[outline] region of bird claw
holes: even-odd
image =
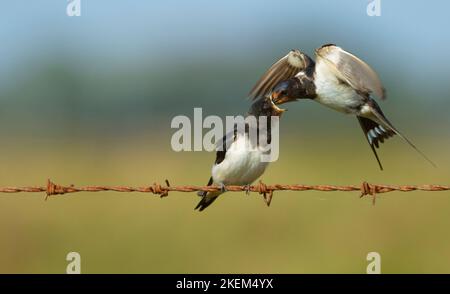
[[[223,193],[228,191],[225,185],[225,184],[221,183],[220,186],[219,184],[221,192],[223,192]]]
[[[250,190],[251,192],[250,188],[251,190],[251,185],[249,184],[247,185],[245,185],[245,191],[246,195],[250,195]]]

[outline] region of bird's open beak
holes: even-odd
[[[286,111],[286,109],[283,109],[277,106],[277,104],[274,100],[272,95],[271,94],[270,99],[269,97],[272,107],[277,115],[280,115]]]
[[[290,101],[292,100],[287,97],[289,96],[282,95],[278,92],[275,91],[270,94],[272,102],[277,105],[279,105]]]

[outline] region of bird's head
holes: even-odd
[[[307,94],[307,90],[305,86],[301,80],[296,77],[290,79],[282,81],[276,85],[275,85],[270,94],[271,99],[275,105],[279,105],[299,99],[309,98]]]

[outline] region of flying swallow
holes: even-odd
[[[386,92],[376,72],[366,63],[354,55],[333,44],[327,44],[315,50],[316,62],[304,53],[298,50],[293,50],[270,67],[257,83],[248,96],[255,99],[261,96],[270,96],[275,104],[281,104],[299,99],[311,99],[333,109],[343,113],[356,115],[360,125],[382,171],[382,165],[376,150],[382,142],[397,134],[434,166],[434,163],[425,156],[413,143],[398,131],[386,117],[377,103],[373,98],[373,95],[383,100],[386,98]]]
[[[267,116],[267,125],[263,126],[256,118],[257,125],[246,124],[243,130],[238,130],[235,125],[234,131],[227,134],[219,141],[217,145],[223,148],[217,149],[215,161],[212,168],[212,175],[207,185],[217,185],[221,187],[220,191],[211,192],[201,191],[197,194],[203,198],[195,208],[201,211],[205,209],[215,201],[217,197],[226,191],[225,186],[230,185],[244,185],[248,186],[261,176],[264,172],[269,162],[267,160],[263,160],[262,156],[267,154],[267,150],[259,148],[259,142],[264,142],[271,143],[271,116],[280,116],[283,110],[277,107],[269,97],[262,97],[253,102],[248,114],[257,118],[261,116]],[[258,140],[252,140],[248,135],[253,133],[258,135]]]

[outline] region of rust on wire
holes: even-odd
[[[361,191],[360,199],[366,195],[371,195],[372,197],[372,204],[375,205],[376,199],[376,195],[378,191],[379,190],[377,185],[372,185],[366,182],[363,182],[360,189]]]
[[[345,192],[358,191],[361,193],[360,197],[367,195],[372,196],[373,203],[375,204],[376,195],[396,191],[404,192],[419,191],[446,191],[450,190],[450,186],[446,185],[394,185],[372,184],[364,182],[360,185],[304,185],[300,184],[288,185],[279,184],[267,185],[260,181],[258,184],[249,186],[226,186],[226,190],[230,192],[256,192],[263,196],[265,203],[269,206],[272,200],[274,191],[316,191],[333,192],[338,191]],[[154,182],[153,185],[141,187],[119,186],[91,186],[77,187],[73,185],[65,186],[60,185],[48,180],[46,186],[12,187],[0,187],[0,193],[29,193],[46,192],[46,200],[49,196],[80,192],[102,192],[106,191],[123,192],[133,192],[150,193],[164,197],[168,196],[168,192],[192,192],[203,191],[212,192],[221,190],[222,188],[218,186],[199,186],[189,185],[171,186],[167,179],[164,186]]]

